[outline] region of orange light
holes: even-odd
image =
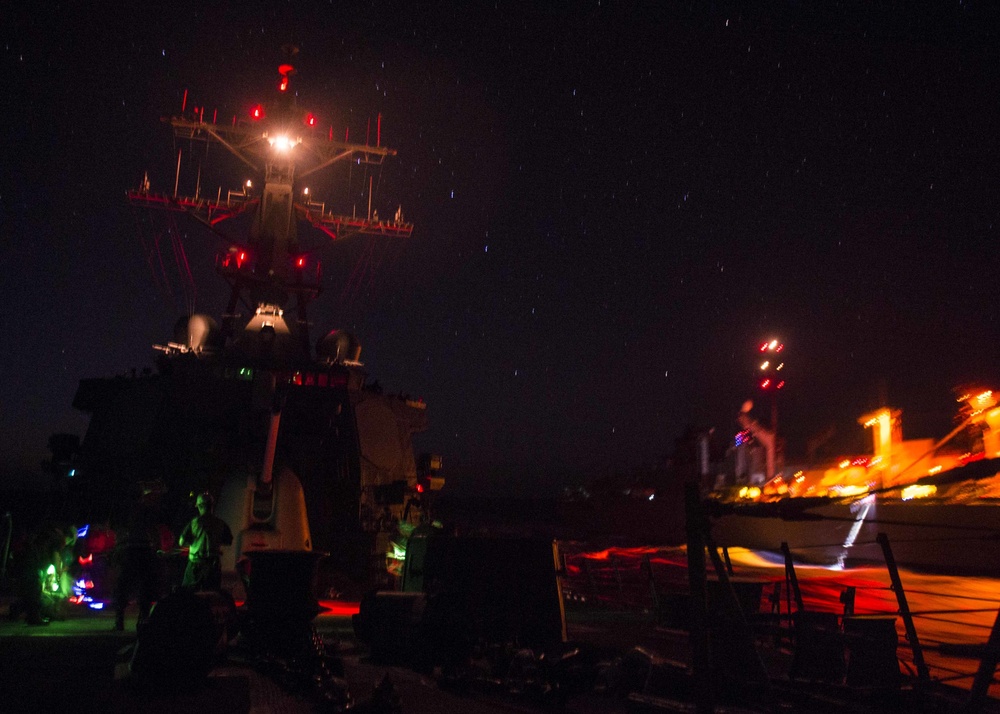
[[[251,109],[250,115],[253,120],[261,120],[264,116],[264,111],[262,105],[258,104]]]

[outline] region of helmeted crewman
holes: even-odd
[[[206,492],[198,495],[196,505],[199,514],[188,523],[179,538],[179,545],[189,547],[188,561],[181,587],[193,590],[221,590],[221,548],[232,544],[233,536],[229,526],[220,518],[214,515],[214,499],[210,493]]]

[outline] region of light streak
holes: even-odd
[[[850,505],[852,510],[857,510],[858,514],[843,545],[844,551],[838,558],[837,565],[837,570],[843,570],[847,552],[854,544],[856,540],[864,521],[875,502],[875,496],[872,494]]]

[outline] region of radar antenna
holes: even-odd
[[[231,125],[217,123],[217,111],[206,120],[204,106],[187,111],[187,95],[185,91],[181,115],[161,119],[172,127],[175,138],[191,143],[218,144],[244,164],[263,182],[258,188],[249,180],[224,195],[220,186],[216,199],[201,197],[200,172],[194,195],[178,194],[182,152],[178,149],[177,170],[172,194],[154,193],[146,178],[138,189],[127,191],[132,205],[187,213],[226,241],[227,246],[216,262],[216,269],[230,284],[230,300],[221,327],[226,340],[233,336],[236,311],[241,302],[253,309],[265,305],[284,306],[294,294],[301,346],[309,354],[307,306],[321,291],[321,264],[298,244],[298,224],[302,221],[335,241],[358,234],[404,238],[412,235],[413,224],[403,221],[401,210],[390,220],[381,219],[371,210],[370,185],[368,215],[342,215],[329,210],[324,202],[315,200],[299,181],[347,160],[360,165],[380,166],[397,151],[381,146],[380,115],[375,145],[334,141],[332,127],[327,135],[320,130],[315,115],[298,107],[290,85],[296,69],[286,62],[278,67],[279,80],[276,95],[268,104],[256,104],[243,121],[234,117]],[[234,242],[221,232],[220,223],[248,214],[253,218],[245,240]],[[296,48],[285,48],[290,60]]]

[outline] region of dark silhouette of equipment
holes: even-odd
[[[235,604],[228,594],[221,592],[194,592],[180,589],[155,604],[148,619],[138,628],[138,636],[130,665],[130,672],[145,687],[153,690],[171,688],[197,687],[204,682],[215,663],[224,656],[229,642],[238,630]]]
[[[353,620],[357,637],[370,645],[374,659],[412,664],[419,669],[440,665],[446,668],[459,664],[469,657],[476,643],[497,644],[516,643],[520,646],[542,648],[565,641],[565,625],[556,566],[557,558],[552,541],[537,538],[503,537],[459,537],[435,533],[413,535],[409,540],[403,578],[403,592],[372,592],[362,600],[360,610]]]

